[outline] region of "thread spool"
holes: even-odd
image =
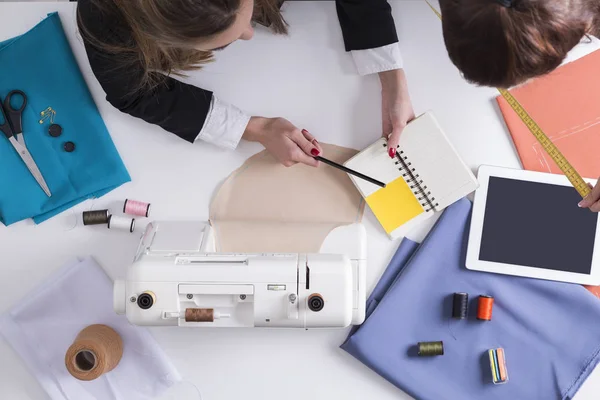
[[[210,308],[187,308],[185,311],[185,322],[214,322],[214,309]]]
[[[131,215],[135,215],[144,217],[148,217],[150,209],[151,204],[138,201],[134,200],[126,199],[124,203],[123,209],[123,213]]]
[[[418,342],[418,356],[440,356],[444,354],[444,349],[442,341],[436,341],[432,342]]]
[[[459,319],[466,319],[468,314],[468,294],[460,292],[461,293],[454,293],[453,297],[452,318]]]
[[[112,229],[128,231],[131,233],[134,232],[135,226],[135,219],[120,216],[112,215],[109,218],[107,223],[108,229]]]
[[[83,225],[90,225],[107,224],[110,217],[110,213],[108,209],[103,210],[97,210],[87,211],[83,212]]]
[[[502,384],[508,382],[508,375],[506,365],[506,360],[504,350],[503,348],[497,348],[488,350],[489,357],[493,383],[496,384]]]
[[[477,319],[484,321],[491,321],[492,317],[492,313],[494,301],[494,297],[485,295],[480,295],[478,300],[478,304]]]
[[[117,366],[121,359],[123,354],[123,343],[119,334],[111,328],[105,325],[96,324],[88,326],[79,333],[72,344],[67,351],[65,357],[65,364],[68,371],[72,376],[79,380],[86,381],[91,381],[112,370]]]

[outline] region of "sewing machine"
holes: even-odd
[[[119,314],[125,314],[131,323],[139,325],[217,327],[296,327],[301,328],[342,327],[363,323],[365,316],[366,290],[366,232],[360,223],[335,228],[325,239],[318,254],[237,254],[215,253],[214,232],[209,224],[200,222],[163,222],[150,223],[142,238],[134,263],[127,268],[125,280],[116,280],[114,286],[114,309]]]

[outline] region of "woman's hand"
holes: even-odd
[[[581,201],[578,205],[583,208],[589,208],[593,212],[600,212],[600,179],[599,179],[594,187],[590,186],[592,188],[592,192]]]
[[[403,69],[398,69],[379,73],[382,89],[382,118],[383,136],[388,138],[388,142],[389,154],[391,158],[395,157],[397,145],[398,145],[401,133],[406,126],[415,116],[409,94],[407,82]]]
[[[314,157],[322,154],[322,149],[315,138],[307,130],[300,130],[287,120],[283,118],[274,118],[252,117],[242,137],[246,140],[250,141],[259,142],[284,166],[289,167],[297,163],[302,163],[311,166],[316,167],[320,164]]]

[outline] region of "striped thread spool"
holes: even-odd
[[[506,365],[506,361],[505,354],[503,348],[489,349],[488,352],[493,382],[495,384],[503,384],[508,382],[508,375]]]

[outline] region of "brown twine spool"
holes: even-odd
[[[77,379],[84,381],[91,381],[110,371],[116,367],[121,359],[123,354],[123,343],[119,334],[111,328],[105,325],[96,324],[88,326],[79,333],[72,344],[67,351],[65,357],[65,365],[70,374]]]
[[[185,322],[214,322],[214,310],[209,308],[187,308],[185,312]]]

